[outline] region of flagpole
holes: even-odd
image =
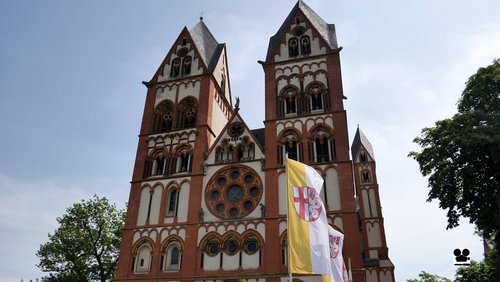
[[[287,254],[288,268],[289,278],[289,282],[293,282],[293,276],[291,271],[290,270],[290,250],[289,245],[290,239],[289,234],[291,233],[287,232]],[[285,171],[287,175],[287,204],[288,202],[288,195],[289,191],[288,186],[288,170],[287,172],[288,164],[288,153],[285,153]],[[287,209],[287,230],[289,231],[289,213],[289,209]]]
[[[348,261],[348,278],[349,282],[352,282],[352,276],[351,261],[349,256]]]

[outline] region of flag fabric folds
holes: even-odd
[[[323,276],[323,281],[326,282],[330,281],[339,282],[350,282],[349,278],[345,263],[344,262],[342,253],[344,236],[342,233],[329,226],[329,232],[330,254],[331,274]]]
[[[320,274],[331,275],[330,252],[328,223],[325,209],[320,197],[320,192],[324,182],[322,178],[315,169],[304,164],[293,160],[287,159],[286,165],[288,193],[288,246],[289,272],[297,274]]]

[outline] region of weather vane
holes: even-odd
[[[203,17],[204,13],[202,10],[199,14],[201,16],[199,17],[200,21],[203,21]]]

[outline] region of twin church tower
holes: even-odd
[[[198,22],[191,30],[183,29],[150,81],[144,82],[147,92],[130,192],[128,208],[115,281],[213,281],[288,282],[287,257],[286,187],[285,156],[315,167],[326,181],[321,194],[330,224],[345,235],[344,259],[350,259],[353,281],[394,281],[394,267],[389,258],[380,203],[373,149],[359,128],[350,147],[342,84],[339,53],[334,24],[328,24],[301,0],[293,8],[275,35],[270,38],[265,61],[260,61],[265,75],[265,110],[264,128],[250,129],[239,112],[239,100],[234,105],[229,80],[226,46],[215,39],[203,21]],[[319,276],[296,276],[294,280],[308,282],[322,281]]]

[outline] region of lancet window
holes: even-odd
[[[187,56],[183,58],[182,67],[182,74],[185,75],[192,73],[191,72],[192,58],[191,56]]]
[[[171,77],[175,77],[179,76],[180,72],[181,63],[181,59],[180,58],[176,58],[172,61],[171,65],[171,69],[170,74]]]

